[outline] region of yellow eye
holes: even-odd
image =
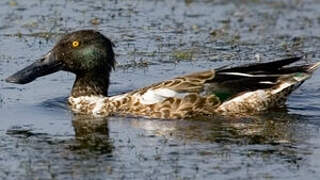
[[[80,45],[79,41],[73,41],[72,44],[73,47],[78,47]]]

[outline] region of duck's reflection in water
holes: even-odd
[[[289,144],[298,142],[306,138],[303,128],[300,123],[297,123],[301,117],[300,116],[290,115],[285,112],[281,113],[265,114],[260,116],[248,117],[228,117],[224,116],[212,117],[200,117],[196,119],[188,120],[163,120],[135,119],[131,120],[132,126],[150,131],[155,134],[185,141],[210,142],[234,144],[268,144],[272,145],[281,144]]]
[[[74,114],[73,117],[72,124],[74,128],[75,134],[75,138],[78,143],[72,148],[75,150],[86,150],[99,152],[104,153],[108,153],[112,152],[113,147],[111,141],[110,143],[109,134],[108,119],[106,118],[95,118],[91,116]]]

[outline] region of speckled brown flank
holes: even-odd
[[[105,106],[99,111],[98,115],[123,114],[148,117],[155,118],[160,118],[173,119],[190,117],[198,115],[212,114],[214,110],[219,105],[220,101],[215,101],[209,100],[213,97],[203,97],[193,94],[183,99],[177,98],[169,98],[162,102],[153,104],[147,105],[141,103],[135,98],[125,98],[121,100],[118,100],[110,102],[107,98],[104,102]],[[87,113],[92,110],[92,104],[80,102],[81,105],[80,112]],[[129,103],[122,104],[124,101]],[[201,106],[198,104],[201,103]]]

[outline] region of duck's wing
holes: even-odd
[[[219,69],[219,72],[240,72],[244,73],[253,72],[259,73],[257,72],[270,72],[268,73],[275,72],[273,73],[278,72],[279,68],[289,65],[298,61],[302,59],[301,55],[296,57],[291,57],[273,61],[264,63],[260,63],[248,64],[231,68],[225,68]]]
[[[276,61],[264,63],[248,65],[222,69],[217,71],[214,79],[210,81],[213,85],[214,91],[227,91],[234,95],[244,92],[252,91],[260,89],[267,89],[275,87],[284,82],[291,81],[302,82],[308,78],[312,75],[313,71],[319,67],[319,63],[311,64],[306,64],[294,66],[287,66],[300,60],[301,60],[301,57],[293,57],[289,58],[283,59]],[[305,77],[303,78],[297,78],[299,77]]]

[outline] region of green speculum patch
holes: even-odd
[[[222,102],[225,101],[231,97],[232,97],[233,94],[229,92],[220,91],[216,91],[215,93],[214,91],[214,95],[218,97]]]

